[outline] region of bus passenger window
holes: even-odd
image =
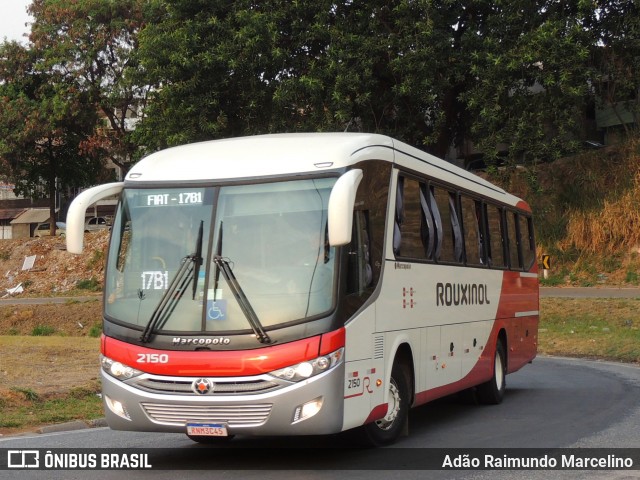
[[[393,250],[396,255],[400,255],[401,253],[402,233],[401,228],[404,221],[404,177],[398,175],[398,180],[396,192],[396,200],[395,215],[393,241]]]
[[[517,233],[517,227],[516,223],[517,219],[517,213],[507,211],[506,214],[508,240],[510,267],[514,270],[521,270],[522,268],[521,255],[519,251],[520,243]]]
[[[434,247],[433,258],[437,261],[441,260],[443,235],[442,236],[443,228],[442,221],[432,187],[428,187],[426,190],[428,205],[430,212],[433,218],[433,225]]]
[[[462,214],[465,242],[466,260],[468,265],[484,265],[484,254],[480,231],[481,211],[479,207],[480,203],[466,196],[462,196],[461,200],[462,208]]]
[[[489,240],[488,247],[488,263],[490,267],[497,268],[505,268],[507,265],[505,254],[505,245],[504,241],[505,237],[502,224],[502,212],[500,208],[492,205],[489,205],[487,209],[487,220]]]
[[[454,245],[455,261],[458,263],[462,263],[463,257],[463,238],[459,218],[457,203],[457,194],[449,192],[449,203],[451,220],[452,230],[454,238]]]
[[[518,215],[519,221],[522,250],[524,265],[525,269],[528,270],[535,260],[536,256],[535,241],[534,237],[533,222],[531,218],[523,215]]]
[[[456,202],[455,195],[443,189],[436,187],[434,190],[434,194],[441,221],[442,228],[437,232],[441,235],[442,241],[441,254],[439,260],[443,262],[461,263],[463,250],[462,243],[462,234],[459,223],[457,210],[455,204]]]
[[[422,259],[426,258],[425,251],[425,247],[423,243],[423,234],[425,234],[423,227],[424,221],[420,198],[420,185],[418,181],[410,178],[403,178],[404,189],[403,202],[404,208],[403,217],[403,221],[400,227],[401,237],[400,248],[397,254],[403,257]]]
[[[436,233],[433,216],[427,199],[431,194],[431,192],[427,193],[427,189],[425,185],[421,183],[420,188],[420,203],[422,215],[421,232],[422,241],[427,259],[433,259],[436,248]]]

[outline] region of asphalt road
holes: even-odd
[[[342,479],[346,477],[360,479],[473,479],[504,478],[565,479],[599,478],[616,479],[640,478],[640,470],[619,472],[603,471],[536,471],[520,472],[498,471],[433,471],[406,469],[419,464],[419,457],[443,448],[448,450],[490,448],[506,449],[521,448],[539,448],[549,451],[558,448],[633,448],[640,453],[640,368],[636,366],[583,360],[542,357],[518,372],[507,377],[508,387],[504,403],[498,406],[469,405],[454,396],[414,409],[410,418],[410,436],[402,438],[392,449],[350,450],[350,438],[343,436],[291,438],[237,438],[230,443],[231,449],[199,446],[180,434],[161,434],[112,431],[106,428],[21,437],[0,438],[0,449],[67,448],[77,452],[87,448],[165,449],[152,456],[151,463],[163,468],[145,472],[97,471],[40,471],[0,472],[0,477],[26,479],[121,478],[186,479],[199,479],[205,476],[209,479]],[[322,454],[322,447],[342,449],[331,455]],[[355,461],[359,470],[348,470]],[[299,450],[300,446],[317,450]]]

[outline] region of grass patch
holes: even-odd
[[[84,387],[74,389],[69,392],[42,397],[28,398],[20,397],[20,395],[3,395],[0,391],[0,397],[2,405],[2,414],[0,418],[0,432],[8,432],[26,429],[48,424],[52,424],[76,420],[89,420],[103,417],[102,399],[98,396],[99,384],[95,382]]]
[[[32,336],[49,336],[54,334],[56,329],[51,326],[47,325],[36,325],[38,326],[34,327],[31,333]]]
[[[640,320],[637,313],[640,308],[640,299],[572,299],[542,298],[541,303],[541,312],[539,334],[539,353],[566,356],[574,356],[640,363]]]
[[[80,280],[76,283],[76,288],[80,290],[86,290],[96,292],[100,291],[101,287],[98,281],[94,276],[90,279]]]
[[[102,332],[102,326],[100,325],[95,325],[90,328],[88,335],[93,338],[98,338],[101,336]]]
[[[96,394],[100,391],[98,357],[100,342],[97,338],[48,336],[44,337],[20,336],[0,336],[0,433],[9,433],[21,430],[27,430],[37,426],[73,420],[88,420],[103,417],[101,400]]]
[[[23,388],[15,387],[11,389],[23,395],[26,400],[34,402],[35,401],[39,400],[39,395],[33,389],[29,388]]]

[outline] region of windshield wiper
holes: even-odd
[[[195,299],[200,268],[203,262],[202,253],[203,231],[203,220],[201,220],[198,234],[195,253],[193,254],[194,270],[192,292],[192,299],[195,300]]]
[[[214,255],[213,261],[223,275],[243,313],[247,319],[256,337],[260,343],[273,343],[263,327],[249,300],[237,280],[229,264],[228,260],[219,255]]]
[[[140,338],[141,342],[145,343],[149,342],[154,332],[164,326],[173,313],[177,305],[182,298],[191,280],[193,279],[193,298],[195,299],[199,269],[203,261],[202,256],[202,246],[203,222],[201,220],[196,247],[196,251],[193,254],[185,256],[182,260],[179,268],[167,289],[164,293],[146,325]]]

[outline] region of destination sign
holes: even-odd
[[[167,193],[156,192],[142,195],[141,206],[165,206],[188,205],[202,205],[204,197],[204,189],[199,189],[195,190],[189,190],[175,191]]]

